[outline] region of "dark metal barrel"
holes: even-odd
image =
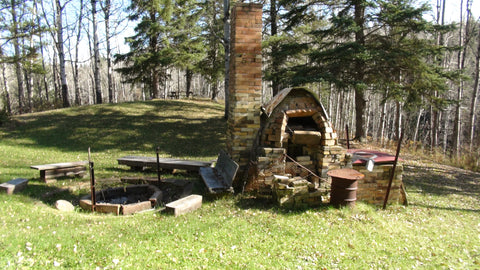
[[[353,207],[355,206],[356,197],[356,193],[358,185],[357,180],[362,179],[364,175],[353,169],[346,168],[342,169],[333,170],[326,173],[332,178],[331,189],[330,204],[336,207],[344,206]]]

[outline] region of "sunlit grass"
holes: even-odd
[[[85,186],[89,178],[63,179],[48,185],[38,181],[38,171],[28,169],[30,165],[87,159],[87,148],[91,147],[97,178],[106,178],[146,174],[131,171],[117,164],[116,158],[126,155],[154,155],[156,146],[160,146],[162,156],[208,160],[214,159],[220,149],[224,148],[225,123],[222,105],[205,101],[152,101],[146,102],[82,107],[15,117],[12,123],[0,129],[0,182],[19,177],[31,179],[29,186],[21,193],[10,196],[0,193],[0,268],[11,269],[79,268],[84,269],[351,269],[480,269],[480,191],[479,174],[412,159],[405,162],[405,178],[410,206],[391,205],[384,211],[375,206],[358,202],[355,209],[337,209],[328,207],[290,211],[278,208],[270,201],[255,199],[245,195],[213,199],[205,198],[201,209],[179,217],[167,216],[157,211],[127,216],[92,214],[77,207],[75,212],[65,213],[54,209],[53,204],[56,199],[76,200],[88,191]],[[200,183],[197,175],[168,175],[168,177],[185,177]],[[43,195],[59,188],[66,189],[49,197]]]

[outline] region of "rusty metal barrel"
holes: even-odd
[[[355,206],[356,197],[356,193],[358,185],[357,180],[361,179],[365,176],[363,174],[353,169],[347,168],[342,169],[338,169],[327,172],[327,174],[332,178],[331,189],[330,204],[336,207],[344,206],[351,207]]]

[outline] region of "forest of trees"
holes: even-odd
[[[315,0],[259,0],[264,6],[263,50],[264,58],[264,102],[285,87],[302,85],[316,91],[342,137],[346,125],[350,126],[355,138],[361,141],[369,137],[379,141],[395,139],[403,132],[407,139],[458,156],[462,151],[480,152],[478,96],[480,57],[480,24],[472,10],[473,0],[459,0],[461,9],[455,23],[447,24],[445,17],[447,0],[437,0],[433,8],[418,0],[343,0],[337,1]],[[0,110],[5,116],[65,107],[169,97],[173,91],[184,97],[205,97],[213,100],[225,99],[225,87],[228,83],[228,65],[230,8],[237,1],[175,0],[0,0]]]

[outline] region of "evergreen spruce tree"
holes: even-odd
[[[130,51],[128,53],[115,56],[115,62],[124,62],[125,66],[117,70],[123,74],[124,82],[133,83],[142,83],[145,89],[149,94],[151,98],[158,98],[159,94],[161,79],[164,79],[166,75],[166,67],[173,63],[173,56],[167,31],[165,31],[171,18],[174,3],[170,0],[158,0],[154,1],[146,0],[133,0],[129,9],[130,13],[129,20],[134,21],[139,21],[135,29],[135,35],[125,38],[130,47]]]
[[[223,47],[224,45],[222,41],[224,27],[221,21],[223,9],[222,3],[218,1],[203,0],[202,7],[204,11],[202,20],[201,21],[202,30],[204,41],[204,46],[206,49],[206,55],[198,64],[198,68],[200,72],[207,80],[211,87],[211,99],[216,100],[218,96],[219,81],[224,75],[224,70],[225,66],[224,61],[224,51]]]
[[[431,39],[433,32],[442,30],[423,18],[423,14],[429,9],[425,4],[419,6],[410,0],[364,0],[316,1],[281,0],[283,5],[296,6],[284,15],[288,26],[293,32],[306,22],[327,20],[327,25],[318,24],[316,28],[309,29],[302,39],[296,39],[294,43],[283,43],[280,49],[292,55],[304,55],[306,59],[303,63],[293,63],[285,65],[278,72],[288,79],[290,85],[296,85],[322,81],[334,83],[338,89],[355,92],[355,138],[360,141],[366,138],[365,121],[366,97],[367,91],[388,91],[387,98],[395,98],[403,102],[427,100],[433,101],[433,91],[446,91],[446,80],[450,77],[430,58],[442,50]]]
[[[185,70],[186,87],[185,92],[187,97],[189,97],[191,93],[191,84],[194,72],[198,72],[198,64],[205,56],[205,49],[203,36],[201,34],[202,29],[199,23],[205,10],[201,8],[199,0],[177,0],[176,3],[172,21],[169,31],[172,37],[172,44],[175,54],[174,65],[178,68]]]
[[[157,0],[153,1],[141,0],[133,0],[129,9],[131,13],[128,19],[139,22],[135,28],[135,35],[126,39],[130,47],[130,52],[120,55],[116,55],[116,62],[124,62],[126,66],[118,70],[124,75],[125,82],[134,83],[143,83],[146,89],[148,89],[152,98],[159,98],[160,86],[167,76],[166,69],[173,66],[186,70],[187,84],[187,96],[190,92],[189,88],[195,65],[203,56],[202,40],[200,36],[200,29],[198,22],[202,10],[198,8],[198,0]]]

